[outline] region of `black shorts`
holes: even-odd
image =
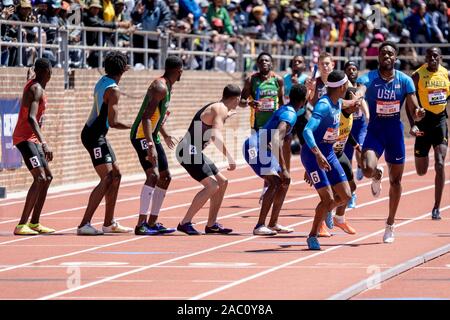
[[[94,167],[96,167],[103,164],[114,163],[116,162],[116,157],[111,146],[110,145],[105,136],[102,135],[96,139],[91,138],[87,132],[83,129],[81,136],[82,143],[88,152],[91,158]]]
[[[414,153],[416,157],[427,157],[431,146],[435,147],[442,144],[448,145],[448,126],[447,119],[448,117],[445,111],[438,115],[434,114],[430,112],[426,111],[426,115],[421,121],[416,124],[420,131],[423,131],[424,135],[416,138],[414,148]]]
[[[190,176],[194,179],[199,182],[208,177],[217,175],[220,171],[218,169],[212,161],[200,151],[198,152],[194,146],[186,150],[191,150],[189,155],[184,156],[183,148],[183,144],[179,143],[176,150],[176,157],[178,161],[186,170]]]
[[[141,165],[144,170],[145,171],[149,169],[153,168],[153,166],[149,160],[147,160],[147,155],[148,157],[147,151],[148,147],[147,142],[145,138],[139,139],[131,139],[131,143],[136,151]],[[157,165],[159,173],[168,170],[168,163],[166,155],[161,143],[155,143],[155,147],[157,152],[158,158]]]
[[[350,161],[344,152],[343,152],[336,154],[337,157],[339,162],[341,165],[344,171],[348,181],[353,181],[354,177],[353,176],[352,166]]]
[[[23,141],[16,145],[17,148],[21,153],[28,170],[32,170],[39,167],[48,167],[48,164],[45,158],[45,155],[42,148],[42,144],[38,144],[28,141]]]

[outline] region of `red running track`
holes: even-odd
[[[193,237],[178,233],[162,236],[138,237],[133,234],[90,237],[76,237],[76,228],[84,212],[90,189],[69,191],[51,195],[43,209],[42,222],[59,230],[56,234],[44,236],[20,237],[11,234],[23,207],[23,199],[0,201],[0,299],[300,299],[327,299],[368,278],[375,272],[382,272],[430,251],[449,244],[450,231],[448,182],[450,161],[445,166],[447,178],[441,209],[443,220],[433,222],[430,217],[434,196],[434,169],[423,177],[416,176],[412,154],[412,140],[407,139],[407,160],[403,182],[403,195],[397,215],[396,241],[392,244],[382,244],[382,238],[388,207],[388,181],[385,175],[381,197],[374,200],[370,191],[370,181],[364,180],[358,183],[357,209],[348,211],[347,217],[358,233],[352,236],[335,229],[331,238],[321,238],[322,252],[307,251],[306,239],[318,199],[317,193],[302,181],[304,171],[297,156],[293,156],[293,182],[281,213],[280,223],[295,227],[295,233],[269,237],[253,236],[252,231],[259,212],[258,200],[263,181],[254,175],[246,165],[233,172],[224,171],[230,182],[220,214],[220,222],[235,230],[232,235],[205,235]],[[185,175],[173,179],[159,219],[166,225],[176,227],[200,185]],[[135,227],[142,181],[122,185],[115,216],[122,224]],[[373,289],[352,297],[356,299],[417,297],[422,294],[420,286],[405,286],[404,290],[395,290],[404,284],[395,277],[380,285],[375,294],[368,295]],[[450,298],[448,279],[449,266],[433,269],[434,280],[420,282],[431,290],[425,294],[427,298]],[[207,217],[207,206],[194,219],[199,229],[203,230]],[[93,223],[100,227],[103,221],[103,204],[94,217]]]

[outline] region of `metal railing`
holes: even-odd
[[[104,51],[119,50],[127,53],[130,65],[135,65],[137,54],[141,55],[140,60],[147,69],[155,66],[161,68],[168,54],[178,55],[186,61],[195,61],[188,68],[203,70],[212,69],[217,71],[217,61],[219,56],[226,60],[231,59],[235,64],[235,71],[243,72],[252,70],[254,66],[254,60],[260,52],[268,52],[273,56],[275,71],[286,71],[293,56],[298,54],[303,55],[308,66],[317,60],[317,44],[299,44],[290,42],[259,40],[241,37],[233,38],[220,36],[220,40],[215,42],[212,36],[166,32],[162,33],[150,31],[84,27],[75,25],[59,26],[48,24],[4,20],[0,20],[0,28],[4,25],[16,29],[17,39],[13,41],[6,41],[0,38],[0,53],[7,48],[18,48],[18,66],[23,66],[24,48],[34,48],[39,58],[50,51],[56,58],[56,66],[65,70],[65,82],[67,87],[70,64],[70,52],[77,52],[81,55],[78,67],[88,67],[87,58],[93,52],[98,52],[97,63],[98,67],[102,65]],[[359,47],[349,46],[344,42],[325,43],[322,49],[332,54],[335,60],[341,68],[344,62],[350,58],[360,63],[360,69],[365,69],[367,62],[378,58],[363,55]],[[450,44],[398,44],[398,48],[417,48],[422,50],[432,45],[442,48],[450,48]],[[22,35],[25,28],[32,28],[37,36],[36,42],[32,43],[27,42]],[[55,31],[54,43],[43,43],[44,33],[49,30]],[[119,46],[119,38],[127,35],[130,46]],[[92,35],[96,32],[97,38],[97,44],[87,43],[88,35]],[[143,47],[134,47],[133,42],[139,37]],[[70,39],[70,35],[78,35],[80,40],[74,43]],[[401,56],[397,58],[409,61],[411,56]],[[154,62],[154,66],[149,63],[151,55]],[[424,59],[424,55],[417,55],[417,59]],[[450,60],[450,56],[444,55],[444,60]],[[231,44],[232,51],[225,49]],[[148,47],[151,40],[154,48]],[[222,49],[217,50],[218,44]]]

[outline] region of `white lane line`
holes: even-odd
[[[195,252],[182,256],[166,260],[153,264],[141,267],[137,269],[131,270],[105,278],[101,280],[95,281],[73,288],[61,291],[39,298],[39,300],[46,300],[51,299],[73,292],[100,284],[126,276],[144,271],[153,268],[188,258],[196,256],[213,251],[245,242],[258,238],[260,236],[253,236],[225,244]],[[416,189],[403,193],[404,196],[411,194],[434,188],[434,184],[426,187]],[[314,219],[308,219],[291,225],[289,226],[292,227],[308,223]],[[292,202],[297,201],[300,199],[292,199],[285,202]],[[365,237],[359,238],[359,240],[365,239],[373,234]],[[329,249],[320,253],[329,252]],[[250,211],[259,210],[259,208],[254,209]],[[278,270],[278,268],[273,270],[273,271]],[[450,182],[448,179],[446,183]],[[338,248],[343,246],[341,244]],[[221,291],[219,287],[217,290]]]
[[[60,258],[93,251],[99,249],[131,242],[139,240],[146,238],[147,237],[136,237],[134,238],[128,239],[99,246],[95,246],[90,248],[70,253],[46,258],[35,261],[30,262],[12,266],[2,269],[0,269],[0,273],[32,265],[36,263],[40,263]],[[228,218],[251,212],[260,210],[260,207],[241,211],[228,215],[218,218],[219,220]],[[316,193],[309,195],[291,199],[284,202],[285,203],[290,203],[295,202],[300,200],[304,200],[317,197],[318,195]],[[25,238],[4,242],[0,244],[5,244],[13,242],[22,241],[29,239],[34,239],[40,236],[33,237]],[[362,187],[367,186],[371,184],[371,182],[366,182],[357,186]],[[374,203],[388,199],[386,198],[376,199]],[[415,173],[415,171],[410,171],[403,175],[406,175]],[[207,220],[204,220],[196,224],[203,224],[207,222]],[[303,223],[311,222],[313,220],[310,219]],[[75,228],[70,228],[65,231],[77,229]],[[359,204],[356,208],[362,207]],[[167,211],[172,208],[165,208]],[[385,178],[382,180],[386,180],[389,178]],[[296,183],[304,183],[303,181]],[[116,219],[121,220],[126,218]],[[65,232],[62,230],[58,232]],[[130,217],[136,216],[135,214]]]
[[[47,199],[52,199],[88,193],[90,193],[94,187],[98,184],[98,181],[94,180],[93,181],[82,183],[78,183],[66,185],[55,186],[50,188]],[[8,195],[8,198],[4,199],[0,199],[0,207],[16,204],[23,203],[24,200],[28,191],[22,191],[18,192],[14,192],[12,195]],[[121,187],[130,187],[142,184],[145,180],[145,173],[124,177]],[[172,180],[178,180],[183,178],[191,177],[186,173],[184,169],[180,168],[179,173],[174,172],[172,176]],[[249,167],[248,166],[243,159],[242,161],[237,161],[238,166],[237,166],[236,170],[245,168]],[[225,164],[221,163],[220,165],[217,165],[219,169],[225,168]],[[18,201],[9,201],[13,199],[22,199]],[[72,191],[74,190],[81,190],[79,191]]]
[[[51,187],[48,193],[49,195],[46,200],[69,196],[90,193],[94,187],[98,184],[98,180],[85,183],[80,183]],[[24,200],[28,191],[23,191],[21,192],[17,192],[5,199],[0,199],[0,207],[10,205],[23,203]],[[141,174],[134,175],[123,178],[123,184],[121,184],[121,188],[124,187],[128,187],[142,184],[145,179],[145,174],[143,173]],[[172,180],[177,180],[182,178],[191,177],[186,173],[180,173],[185,171],[182,169],[179,174],[173,173]],[[248,168],[248,166],[244,160],[237,161],[238,166],[235,170]],[[220,169],[226,168],[227,164],[225,163],[220,163],[216,165]],[[409,150],[413,149],[413,145],[407,145],[405,150]],[[21,199],[20,201],[8,202],[12,199]],[[76,191],[71,190],[87,189],[85,188],[90,188],[86,190]],[[407,157],[406,162],[412,160]],[[50,195],[55,193],[55,195]]]
[[[346,300],[351,298],[382,283],[418,266],[423,264],[440,256],[444,255],[450,251],[450,244],[419,255],[413,258],[399,264],[380,273],[375,274],[367,278],[362,280],[355,284],[335,294],[326,300]]]
[[[384,232],[384,228],[363,237],[347,242],[344,244],[333,247],[330,248],[305,257],[299,258],[255,274],[241,279],[228,284],[206,292],[200,294],[190,298],[189,300],[199,300],[212,295],[223,291],[255,279],[297,263],[302,262],[321,255],[337,250],[346,246],[347,245],[359,242],[380,234]],[[429,216],[431,215],[431,212],[427,212],[427,213],[409,220],[405,221],[401,223],[397,224],[396,228],[406,225]],[[441,211],[448,210],[450,206],[447,206],[443,208],[442,207]]]
[[[0,273],[3,272],[20,268],[25,267],[31,265],[35,263],[39,263],[51,260],[62,257],[70,256],[82,253],[93,251],[97,249],[108,247],[138,240],[142,239],[142,237],[138,237],[121,241],[94,247],[79,251],[74,252],[60,256],[52,257],[47,258],[32,262],[12,266],[2,269],[0,269]],[[259,210],[259,208],[253,208],[225,216],[218,219],[223,219],[246,213],[247,213]],[[309,199],[317,196],[317,194],[312,194],[312,195],[296,198],[290,200],[286,200],[285,203],[289,203],[301,200]],[[35,237],[18,239],[14,240],[7,241],[0,244],[7,244],[15,242],[22,241],[29,239],[33,239],[41,236],[37,236]],[[376,203],[387,199],[387,197],[378,199],[370,203]],[[371,182],[366,182],[357,186],[360,187],[366,186],[371,184]],[[415,173],[415,171],[411,171],[404,174],[404,176],[410,175]],[[58,231],[63,232],[76,229],[77,228],[69,228],[69,229]],[[116,220],[122,220],[127,218],[136,216],[135,214],[131,216],[122,218]],[[207,220],[203,220],[197,224],[202,224],[207,222]],[[162,210],[162,211],[166,210],[173,209],[173,207],[169,207]],[[296,183],[300,184],[305,182],[301,181]],[[359,204],[356,208],[362,207]],[[386,180],[389,178],[385,178],[382,180]],[[450,164],[450,162],[445,164],[447,165]],[[256,190],[259,191],[259,189]]]
[[[96,297],[91,297],[87,296],[83,297],[77,297],[73,296],[75,297],[66,297],[63,299],[71,299],[92,300],[185,300],[188,298],[186,297],[169,297],[159,296],[133,297],[129,297],[131,296],[125,297]]]
[[[0,245],[4,245],[19,242],[25,241],[47,236],[55,236],[53,235],[36,235],[38,236],[25,237],[17,239],[0,242]],[[254,193],[260,192],[262,188],[257,188],[259,189],[254,189],[249,191],[231,194],[225,196],[224,199],[234,198],[235,197],[248,195]],[[191,202],[187,203],[184,203],[168,207],[161,209],[161,212],[163,212],[184,207],[187,207],[191,205]],[[115,218],[116,221],[120,221],[138,217],[138,214],[134,214],[123,217]],[[63,230],[59,230],[54,234],[59,234],[70,231],[73,231],[77,229],[77,227],[71,227]],[[49,213],[46,215],[53,215],[58,214],[64,212],[71,211],[74,209],[64,209],[66,210],[61,210]],[[291,184],[292,185],[297,185],[305,183],[304,181],[298,181]],[[94,226],[100,225],[104,222],[99,222],[91,224]],[[121,200],[116,201],[121,203]],[[202,221],[197,224],[202,223]]]
[[[57,214],[86,209],[86,206],[82,206],[78,207],[70,208],[49,212],[41,215],[41,218]],[[196,186],[179,189],[171,190],[167,191],[166,195],[174,194],[182,192],[191,191],[203,188],[203,186],[199,185],[194,185]],[[255,175],[252,175],[247,177],[234,179],[229,180],[229,184],[232,183],[237,183],[254,179],[259,179],[261,178]],[[135,196],[133,197],[129,197],[117,200],[117,203],[132,201],[140,199],[140,196]],[[1,221],[0,224],[4,224],[14,222],[18,222],[20,219],[12,219],[10,220]],[[300,171],[304,169],[299,167],[292,170],[292,172]],[[103,200],[98,207],[104,206],[105,202]],[[232,195],[239,195],[237,193]],[[88,191],[91,192],[92,190]],[[249,193],[244,193],[247,194]]]

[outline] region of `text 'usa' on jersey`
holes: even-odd
[[[385,81],[380,75],[378,70],[373,70],[357,79],[357,83],[366,86],[366,100],[368,104],[370,113],[370,124],[388,121],[400,122],[400,114],[401,108],[408,94],[412,94],[416,91],[413,80],[405,74],[399,71],[395,70],[394,78],[390,81]]]

